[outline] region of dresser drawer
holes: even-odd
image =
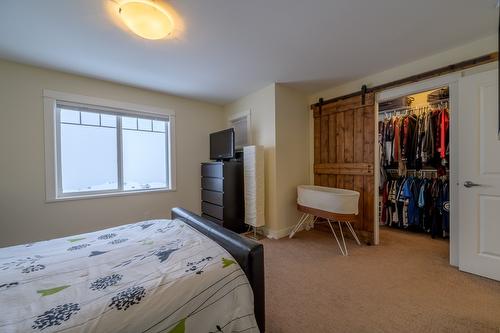
[[[202,190],[202,201],[208,202],[214,204],[221,206],[223,206],[223,193],[221,192],[210,191],[206,190]]]
[[[206,190],[223,192],[223,179],[221,178],[212,178],[202,177],[201,181],[201,185],[202,189]]]
[[[223,207],[219,206],[206,202],[202,202],[202,213],[204,213],[211,216],[216,218],[220,220],[223,220]]]
[[[223,226],[223,221],[213,217],[206,214],[202,214],[201,216],[206,219],[213,222],[218,224],[219,225]]]
[[[202,177],[206,177],[221,178],[223,177],[223,164],[202,164],[201,169],[201,173]]]

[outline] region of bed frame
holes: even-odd
[[[250,239],[242,237],[242,236],[202,217],[182,208],[173,208],[171,212],[172,219],[179,219],[181,220],[216,242],[229,252],[237,261],[245,273],[253,290],[254,298],[254,311],[256,319],[260,332],[265,332],[265,300],[264,277],[264,260],[263,245]]]

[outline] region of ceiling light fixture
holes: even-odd
[[[159,4],[152,1],[144,0],[123,0],[119,6],[119,14],[123,21],[130,30],[142,38],[153,40],[163,39],[172,33],[174,29],[174,22],[169,12]]]

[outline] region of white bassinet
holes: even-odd
[[[296,225],[292,230],[289,236],[291,239],[304,223],[307,229],[313,226],[318,217],[326,219],[339,246],[342,255],[348,255],[347,249],[341,223],[345,223],[348,228],[359,245],[360,243],[358,238],[351,223],[356,222],[358,213],[359,192],[351,190],[310,185],[301,185],[297,187],[297,207],[303,214]],[[342,239],[342,245],[340,242],[331,223],[333,221],[338,223]]]
[[[338,214],[351,214],[358,215],[358,204],[360,193],[352,190],[343,189],[309,185],[301,185],[297,187],[298,196],[297,199],[297,203],[302,206],[308,207]]]

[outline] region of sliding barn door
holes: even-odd
[[[358,222],[356,228],[366,242],[373,242],[374,208],[374,141],[375,137],[374,94],[365,94],[365,103],[361,105],[362,99],[360,95],[321,106],[313,106],[314,118],[314,181],[316,185],[354,190],[360,193]]]

